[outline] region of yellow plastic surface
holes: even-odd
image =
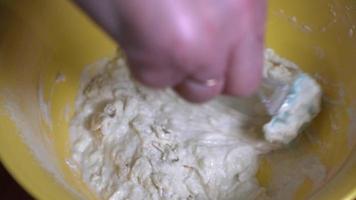
[[[80,73],[84,66],[105,57],[115,55],[116,45],[83,14],[68,1],[33,0],[29,1],[9,0],[0,0],[0,158],[6,167],[22,186],[38,199],[45,200],[57,200],[77,199],[79,198],[60,185],[54,177],[42,168],[24,142],[21,135],[22,131],[8,112],[8,98],[10,93],[28,120],[41,119],[37,124],[41,127],[39,137],[47,138],[51,142],[54,153],[59,159],[59,168],[69,186],[78,189],[89,199],[94,198],[77,178],[73,175],[65,162],[69,155],[68,136],[68,117],[74,112],[74,102],[79,83]],[[270,0],[267,41],[267,46],[273,48],[282,55],[296,62],[306,71],[320,78],[325,95],[322,113],[308,129],[313,133],[313,143],[305,135],[291,148],[297,152],[316,154],[328,169],[328,179],[322,188],[315,192],[311,181],[305,181],[299,188],[295,195],[295,199],[303,199],[307,198],[333,200],[341,199],[350,200],[356,198],[356,74],[356,1],[348,0]],[[51,102],[50,115],[53,122],[52,127],[46,124],[38,105],[38,88],[43,82],[44,100]],[[270,177],[268,162],[262,161],[258,175],[261,185],[268,185]],[[65,82],[56,83],[55,79],[58,74],[64,74]]]

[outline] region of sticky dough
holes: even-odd
[[[267,197],[263,188],[259,186],[255,177],[258,167],[258,156],[274,148],[272,144],[261,137],[252,137],[253,133],[245,125],[247,117],[217,99],[202,105],[191,104],[183,100],[170,90],[153,90],[140,85],[131,78],[124,60],[120,58],[99,62],[91,66],[83,73],[82,84],[76,102],[76,114],[72,120],[70,131],[70,142],[72,154],[69,160],[74,171],[78,173],[86,184],[102,199],[120,200],[127,199],[137,200],[164,199],[170,200],[241,199],[247,200]]]

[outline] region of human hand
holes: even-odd
[[[246,96],[252,94],[258,87],[261,79],[263,58],[264,29],[266,5],[266,0],[122,0],[75,0],[78,4],[94,18],[120,45],[126,53],[131,71],[138,80],[149,86],[158,88],[167,87],[172,87],[185,98],[193,102],[202,102],[208,100],[221,93],[232,95]]]

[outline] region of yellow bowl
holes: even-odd
[[[49,199],[53,200],[76,199],[80,196],[90,199],[95,199],[79,179],[73,175],[65,161],[69,154],[68,137],[68,121],[74,110],[74,101],[78,87],[80,74],[83,67],[101,58],[114,55],[116,48],[114,43],[69,1],[56,1],[36,0],[30,1],[0,0],[0,146],[0,156],[3,163],[16,179],[38,199]],[[356,2],[349,0],[299,0],[295,1],[271,0],[270,3],[267,42],[267,46],[274,48],[277,52],[299,64],[306,71],[317,77],[324,90],[323,111],[303,136],[283,153],[286,156],[309,154],[317,156],[326,169],[326,177],[322,187],[318,188],[309,180],[301,182],[294,194],[294,199],[304,199],[308,197],[315,199],[356,199],[356,152],[355,148],[356,136],[356,80],[354,76],[356,60]],[[267,159],[262,159],[258,177],[261,184],[267,187],[270,183],[272,166]]]

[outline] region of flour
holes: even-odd
[[[247,117],[218,100],[201,105],[191,104],[181,99],[171,90],[151,90],[135,82],[130,76],[124,60],[119,58],[111,61],[105,61],[92,65],[83,75],[81,88],[76,103],[76,114],[72,121],[70,130],[72,154],[70,160],[71,166],[100,198],[113,200],[130,199],[134,200],[147,199],[178,199],[198,200],[213,199],[226,200],[267,198],[263,188],[259,186],[255,177],[258,167],[258,156],[272,150],[275,146],[261,139],[252,136],[257,135],[245,126]]]

